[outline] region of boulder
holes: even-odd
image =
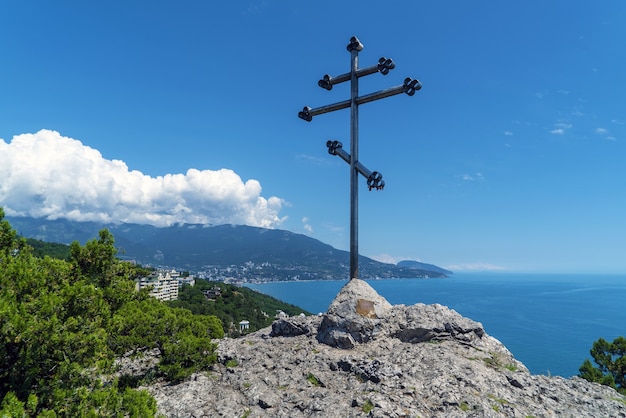
[[[354,347],[356,343],[365,343],[377,337],[382,331],[384,327],[384,319],[392,307],[387,300],[380,296],[367,282],[357,279],[352,279],[342,288],[329,307],[318,329],[317,336],[318,341],[334,347],[349,349]]]
[[[317,332],[316,330],[319,325],[320,318],[318,317],[295,316],[297,317],[283,318],[276,321],[271,326],[272,330],[269,335],[271,337],[283,336],[284,337],[292,337],[300,335],[313,335]]]

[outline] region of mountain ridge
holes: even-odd
[[[111,224],[92,222],[74,222],[63,219],[49,220],[41,218],[7,217],[17,232],[24,237],[67,244],[77,240],[82,244],[98,236],[98,231],[106,228],[113,234],[120,258],[134,260],[143,265],[187,270],[209,279],[225,279],[234,281],[251,282],[297,280],[335,280],[349,277],[349,253],[302,234],[282,230],[230,224],[217,225],[181,224],[165,227],[125,223]],[[405,267],[376,261],[364,256],[359,256],[359,268],[360,278],[368,279],[387,278],[445,278],[450,272],[436,266],[424,264],[426,268]]]

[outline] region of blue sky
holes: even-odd
[[[626,273],[626,25],[626,3],[619,1],[482,1],[419,1],[353,2],[231,1],[62,1],[4,0],[0,5],[0,203],[8,214],[168,224],[174,222],[241,223],[285,229],[305,234],[344,250],[349,248],[349,169],[342,160],[327,153],[325,141],[337,138],[349,150],[349,110],[316,116],[309,124],[296,116],[303,106],[317,107],[349,99],[349,83],[335,86],[330,92],[316,86],[323,74],[340,75],[350,70],[349,38],[356,35],[365,46],[359,55],[360,68],[374,65],[382,55],[393,59],[397,67],[387,75],[375,74],[359,79],[360,95],[401,84],[406,76],[420,79],[424,87],[413,96],[399,95],[359,106],[359,159],[367,168],[383,173],[386,189],[368,192],[362,179],[359,197],[359,246],[361,254],[384,261],[419,260],[460,271],[483,270]]]

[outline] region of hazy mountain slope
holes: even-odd
[[[64,220],[51,220],[28,218],[7,218],[20,235],[45,241],[68,244],[75,240],[83,244],[88,240],[96,238],[100,229],[107,228],[112,232],[121,257],[133,259],[145,265],[159,265],[189,270],[194,272],[211,270],[219,277],[228,268],[229,276],[239,280],[315,280],[347,278],[349,270],[349,253],[332,247],[308,236],[283,230],[236,225],[223,225],[213,226],[186,224],[162,228],[135,224],[100,224],[92,222],[81,223]],[[383,263],[361,256],[359,260],[359,273],[361,278],[390,278],[445,277],[444,269],[409,268]]]

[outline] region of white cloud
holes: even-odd
[[[513,134],[513,132],[509,131],[505,131],[504,134],[506,136],[512,136]]]
[[[325,158],[321,158],[317,156],[315,156],[304,154],[299,154],[295,157],[299,160],[304,160],[305,162],[314,164],[319,165],[325,165],[323,166],[329,165],[331,160],[333,159]]]
[[[411,258],[406,257],[402,257],[392,256],[388,254],[384,253],[383,254],[372,256],[370,256],[371,259],[384,263],[392,264],[396,264],[400,261],[409,259]]]
[[[560,135],[564,134],[565,130],[564,132],[564,129],[554,129],[549,132],[552,134],[556,134]]]
[[[598,134],[607,134],[608,132],[608,130],[604,128],[596,128],[595,132]]]
[[[308,217],[303,217],[302,219],[303,227],[308,234],[312,234],[313,232],[313,228],[310,224],[310,221]]]
[[[484,180],[484,176],[479,172],[478,172],[474,174],[476,175],[464,174],[460,176],[463,180],[467,181]]]
[[[445,269],[455,272],[466,271],[501,271],[506,270],[505,268],[500,266],[488,263],[476,262],[474,263],[465,263],[446,266]]]
[[[64,218],[77,221],[127,222],[164,226],[180,223],[222,224],[226,223],[241,224],[272,228],[285,220],[278,215],[285,202],[279,197],[261,197],[261,184],[253,178],[245,182],[232,170],[222,169],[216,171],[191,169],[184,174],[167,174],[163,176],[152,177],[135,170],[130,170],[123,161],[104,159],[99,151],[84,145],[78,140],[62,136],[56,131],[42,130],[34,134],[17,135],[8,145],[0,138],[0,204],[8,215],[19,216],[44,217],[51,219]]]

